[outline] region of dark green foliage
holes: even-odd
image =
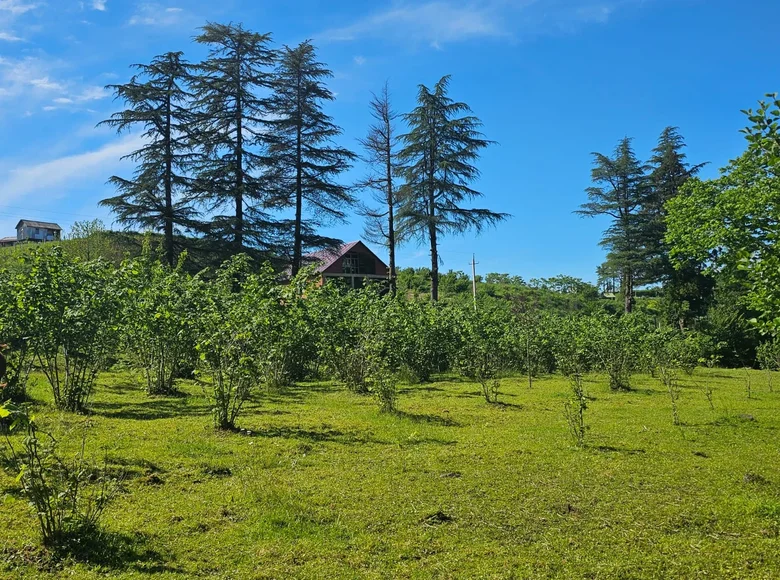
[[[630,313],[635,305],[634,289],[642,279],[646,256],[643,247],[641,209],[649,196],[649,184],[646,173],[646,169],[637,158],[632,148],[630,138],[624,138],[619,142],[612,157],[593,152],[594,166],[592,170],[592,180],[594,185],[587,189],[589,201],[581,206],[577,213],[590,217],[605,215],[613,221],[602,237],[601,245],[608,250],[607,262],[611,271],[620,277],[625,312]]]
[[[638,315],[625,315],[618,317],[603,315],[586,318],[588,337],[592,354],[594,368],[607,373],[611,390],[626,390],[631,388],[631,375],[641,368],[642,338],[650,329],[646,320]]]
[[[492,308],[485,304],[480,304],[475,311],[466,309],[458,312],[457,325],[459,336],[459,344],[454,356],[454,365],[462,375],[478,383],[487,402],[492,403],[498,402],[501,379],[511,368],[511,347],[509,337],[508,319],[504,311]]]
[[[121,277],[115,275],[115,269],[103,261],[81,262],[66,258],[59,247],[41,248],[24,258],[26,280],[18,285],[17,302],[30,326],[26,331],[30,344],[52,389],[56,406],[67,411],[84,412],[93,389],[98,372],[104,369],[115,352],[119,338],[118,329],[122,292]]]
[[[196,73],[192,81],[194,121],[192,135],[200,154],[195,185],[196,197],[211,217],[209,221],[200,223],[198,227],[207,238],[218,242],[223,249],[235,253],[253,250],[266,254],[278,252],[278,225],[268,209],[277,209],[270,199],[268,175],[268,119],[272,111],[268,93],[273,86],[272,68],[275,63],[275,51],[270,47],[271,35],[252,32],[239,25],[207,23],[194,41],[209,47],[208,58],[195,67]]]
[[[429,246],[431,259],[431,299],[438,300],[439,237],[449,234],[461,234],[472,229],[479,233],[483,228],[504,220],[509,215],[484,209],[462,207],[463,203],[482,197],[482,193],[472,188],[471,184],[479,178],[479,171],[475,164],[481,151],[490,144],[479,130],[482,124],[472,113],[467,104],[455,101],[448,96],[450,77],[446,76],[438,81],[432,90],[421,84],[419,88],[416,107],[403,117],[410,130],[401,137],[404,146],[399,153],[399,159],[403,167],[404,184],[399,191],[401,206],[398,217],[402,232]]]
[[[337,182],[336,178],[351,167],[355,154],[333,142],[343,132],[323,110],[323,105],[335,98],[323,82],[333,75],[317,58],[315,48],[308,40],[295,47],[282,47],[274,76],[273,93],[268,104],[273,114],[267,119],[269,146],[269,170],[274,206],[292,210],[294,218],[285,223],[285,235],[292,244],[291,271],[294,276],[301,268],[304,249],[334,245],[338,240],[317,235],[316,227],[346,220],[345,207],[355,202],[349,188]]]
[[[101,201],[101,205],[111,208],[121,224],[164,233],[166,261],[172,266],[175,262],[174,234],[177,229],[190,227],[195,214],[189,199],[190,181],[188,174],[194,158],[191,142],[191,127],[190,94],[187,86],[191,79],[191,66],[182,57],[182,52],[172,52],[155,57],[149,65],[132,65],[138,71],[127,84],[109,86],[128,108],[113,115],[101,124],[114,128],[120,133],[127,130],[141,130],[145,145],[124,157],[138,163],[132,180],[114,176],[108,181],[118,189],[119,195]]]
[[[126,290],[121,327],[123,348],[130,354],[134,365],[142,370],[146,379],[147,393],[151,395],[172,394],[175,390],[175,379],[186,375],[186,371],[194,369],[196,361],[195,342],[196,321],[199,314],[196,296],[199,280],[186,275],[181,269],[186,255],[182,255],[176,269],[162,264],[152,250],[150,243],[147,239],[142,257],[125,264],[122,270]]]
[[[687,180],[696,175],[705,164],[689,165],[686,160],[685,142],[676,127],[666,127],[659,137],[658,142],[649,161],[649,191],[640,211],[642,243],[645,249],[645,267],[644,278],[638,283],[645,284],[673,281],[682,285],[687,284],[687,276],[671,279],[674,269],[669,257],[669,249],[665,241],[666,231],[666,203],[680,194],[680,190]],[[692,266],[691,276],[695,276],[697,272]]]

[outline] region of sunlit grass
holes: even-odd
[[[11,578],[102,577],[140,578],[154,572],[162,578],[381,578],[674,577],[773,578],[779,576],[778,535],[780,528],[780,393],[768,393],[765,373],[752,373],[752,398],[747,399],[744,371],[698,369],[693,377],[682,377],[679,409],[682,426],[674,426],[668,393],[658,379],[639,377],[629,393],[611,393],[601,378],[589,376],[586,447],[579,450],[571,439],[562,410],[570,388],[562,377],[539,379],[530,390],[524,378],[504,380],[498,406],[485,403],[478,386],[447,377],[436,383],[401,388],[398,415],[379,414],[375,401],[327,383],[306,384],[277,393],[258,393],[238,421],[245,434],[213,431],[209,408],[199,385],[183,384],[183,397],[149,398],[130,374],[104,374],[87,418],[54,413],[42,381],[33,391],[39,416],[75,451],[82,423],[88,421],[90,454],[125,473],[124,491],[106,511],[102,543],[63,563],[50,560],[40,551],[35,519],[11,475],[0,476],[3,499],[0,526],[0,575]],[[703,388],[713,386],[713,412]]]

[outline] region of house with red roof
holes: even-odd
[[[353,241],[332,249],[327,249],[308,254],[303,257],[303,266],[315,265],[321,284],[330,279],[343,279],[350,288],[362,288],[366,279],[387,280],[389,275],[389,267],[361,241]]]

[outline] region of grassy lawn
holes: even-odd
[[[131,375],[105,374],[93,401],[88,443],[90,453],[125,471],[124,490],[105,512],[103,546],[85,560],[48,561],[40,549],[36,521],[12,476],[0,474],[0,576],[10,578],[145,578],[340,578],[779,578],[778,533],[780,529],[780,393],[769,393],[764,374],[751,373],[753,398],[747,399],[744,371],[698,369],[693,377],[684,377],[679,405],[682,426],[674,427],[668,394],[656,378],[636,377],[631,393],[611,393],[600,377],[589,377],[588,448],[573,447],[562,411],[569,386],[559,377],[538,380],[530,391],[522,378],[505,380],[499,406],[485,403],[476,385],[451,379],[402,389],[398,415],[380,415],[374,401],[329,384],[309,384],[255,398],[238,421],[247,434],[215,432],[200,387],[185,384],[186,397],[148,399]],[[84,417],[55,414],[47,403],[37,410],[75,448]],[[37,400],[48,403],[50,397],[42,383],[32,391]],[[714,411],[704,395],[704,384],[713,386]]]

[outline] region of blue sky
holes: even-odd
[[[499,144],[486,151],[480,164],[485,207],[514,214],[511,220],[476,238],[471,235],[446,239],[440,244],[444,269],[466,270],[473,251],[481,272],[507,272],[529,278],[565,273],[592,280],[604,254],[597,244],[605,222],[580,218],[571,213],[584,201],[593,151],[610,152],[620,137],[633,136],[638,154],[646,158],[663,127],[677,125],[688,142],[691,162],[710,161],[703,175],[710,176],[743,149],[741,110],[779,87],[773,0],[439,0],[314,1],[232,0],[0,0],[0,235],[11,235],[19,217],[54,220],[66,228],[75,220],[99,217],[110,224],[113,218],[96,203],[113,192],[104,182],[113,174],[128,175],[133,168],[118,159],[139,144],[138,139],[94,127],[117,107],[103,85],[129,80],[129,65],[171,50],[183,50],[190,61],[199,61],[204,52],[190,41],[204,21],[237,22],[260,32],[273,32],[277,44],[294,44],[311,37],[335,75],[329,86],[338,96],[328,110],[345,130],[341,142],[355,149],[369,122],[367,101],[388,79],[398,112],[411,109],[418,83],[433,84],[443,74],[453,74],[451,96],[468,103],[484,123],[484,133]],[[423,266],[429,261],[426,249],[408,245],[399,251],[399,266]],[[360,237],[362,226],[358,218],[329,232],[348,241]],[[346,180],[363,174],[359,167]]]

